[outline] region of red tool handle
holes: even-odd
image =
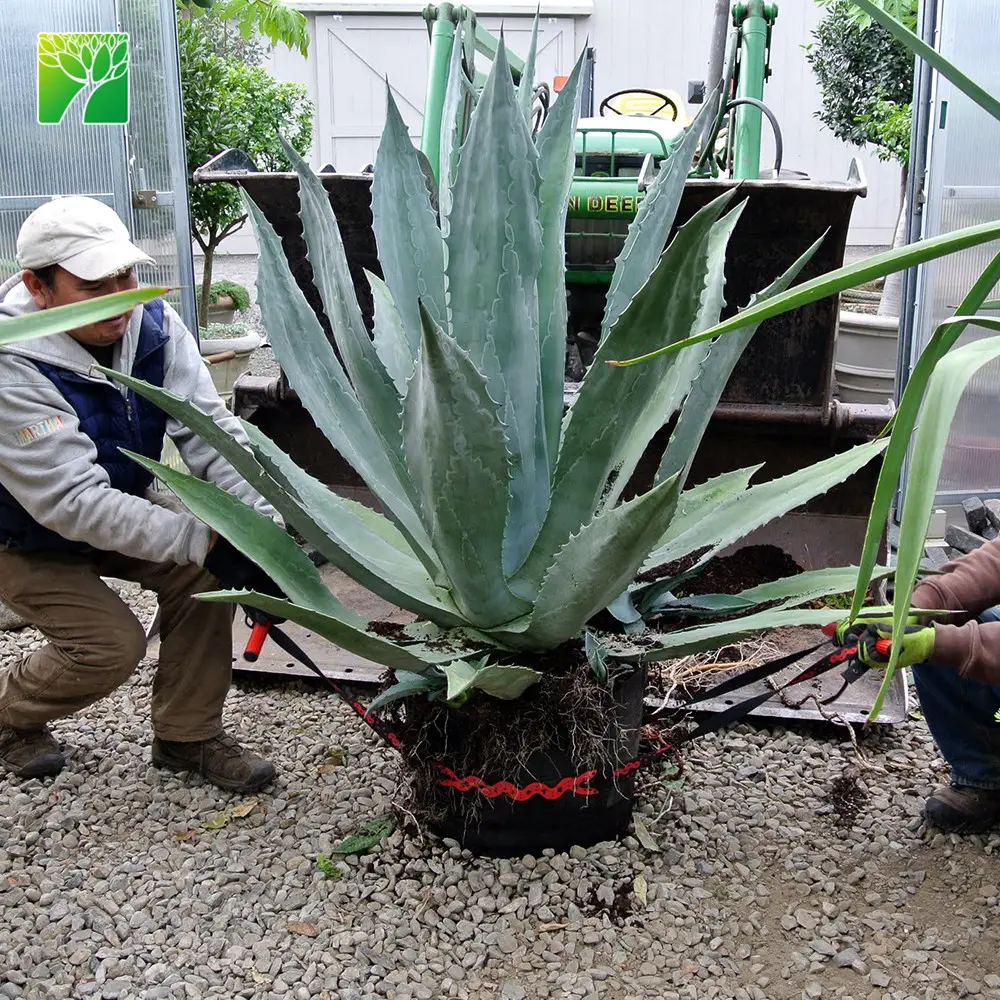
[[[271,626],[270,622],[266,623],[255,623],[252,628],[243,655],[244,660],[252,663],[257,661]]]
[[[875,643],[875,649],[878,655],[888,657],[891,649],[891,640],[887,639],[877,639]]]

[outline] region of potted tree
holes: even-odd
[[[274,506],[289,526],[338,568],[414,617],[408,626],[368,622],[339,603],[290,534],[212,485],[139,458],[199,516],[262,567],[289,599],[245,592],[201,595],[203,599],[239,602],[296,622],[353,652],[393,668],[395,679],[375,709],[397,712],[418,815],[473,847],[512,852],[590,843],[621,833],[629,819],[645,665],[780,625],[824,623],[837,614],[815,607],[816,598],[848,589],[855,574],[834,570],[803,573],[729,603],[699,598],[695,624],[660,627],[679,604],[672,591],[733,541],[847,478],[884,451],[885,440],[870,442],[783,478],[751,487],[752,467],[685,489],[694,453],[736,361],[762,319],[887,271],[997,236],[1000,225],[946,238],[786,290],[812,251],[760,293],[749,309],[720,325],[725,248],[740,213],[737,191],[729,192],[699,211],[663,250],[691,162],[716,110],[711,99],[650,187],[615,269],[599,353],[563,417],[565,335],[564,227],[582,75],[578,64],[535,140],[528,123],[530,92],[516,93],[502,44],[459,151],[454,121],[443,129],[436,212],[422,162],[391,99],[374,175],[373,212],[385,280],[369,276],[376,307],[374,340],[362,322],[336,221],[322,183],[290,147],[286,151],[300,177],[301,220],[316,284],[336,338],[336,352],[294,279],[276,234],[251,202],[261,257],[257,292],[264,324],[285,373],[317,425],[376,494],[382,513],[338,496],[302,470],[252,425],[249,451],[186,401],[112,372],[212,443]],[[653,484],[622,500],[642,453],[671,414],[680,413]],[[458,107],[459,74],[453,71],[446,107]],[[642,364],[620,364],[665,344]]]

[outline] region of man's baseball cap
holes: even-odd
[[[128,230],[113,209],[98,200],[81,196],[67,196],[53,199],[32,212],[22,225],[17,239],[17,262],[22,269],[34,270],[52,265],[59,265],[77,277],[89,281],[96,281],[124,271],[138,264],[155,264],[154,260],[131,242]]]

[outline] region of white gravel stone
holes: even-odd
[[[69,752],[64,774],[46,783],[0,778],[0,953],[0,998],[170,1000],[209,997],[310,1000],[438,1000],[800,1000],[945,1000],[970,994],[1000,1000],[1000,914],[995,867],[1000,835],[959,838],[926,831],[918,820],[920,800],[946,773],[923,725],[917,721],[863,738],[864,778],[872,799],[848,830],[820,811],[832,780],[858,761],[842,729],[789,731],[779,726],[746,726],[706,738],[687,750],[685,787],[667,790],[653,775],[641,779],[648,826],[662,850],[647,854],[635,840],[511,860],[478,858],[413,829],[395,832],[367,855],[335,860],[342,878],[324,879],[315,859],[368,821],[404,802],[399,762],[367,735],[345,707],[322,691],[292,683],[239,682],[227,704],[227,728],[278,764],[281,778],[246,816],[209,823],[246,799],[149,766],[149,665],[113,696],[52,727]],[[39,643],[39,634],[27,628],[0,634],[0,655],[6,663]],[[619,913],[620,889],[630,894],[641,874],[647,902]],[[152,598],[125,589],[123,595],[147,622]],[[343,752],[343,766],[325,767],[334,748]]]

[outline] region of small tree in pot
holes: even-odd
[[[426,170],[391,99],[375,169],[372,211],[385,281],[369,276],[376,304],[374,341],[362,322],[339,232],[322,182],[288,149],[300,179],[301,219],[315,280],[337,340],[337,354],[294,279],[276,234],[251,203],[261,254],[258,291],[263,320],[287,377],[318,426],[374,492],[385,514],[337,496],[297,466],[252,425],[248,452],[186,401],[116,374],[216,446],[307,542],[361,584],[417,617],[412,625],[387,627],[361,619],[331,595],[310,559],[283,530],[217,488],[142,459],[194,512],[260,565],[288,595],[287,602],[255,593],[202,594],[203,599],[237,601],[300,624],[345,648],[393,668],[397,680],[378,700],[404,707],[406,755],[423,817],[470,844],[511,851],[593,842],[622,832],[631,812],[632,769],[646,662],[711,648],[772,626],[826,622],[837,614],[805,605],[851,586],[857,570],[814,570],[726,601],[703,597],[689,604],[673,597],[675,584],[750,531],[842,481],[880,453],[885,442],[873,441],[789,476],[748,487],[756,466],[683,489],[695,452],[729,375],[759,322],[727,321],[728,336],[710,339],[721,310],[726,243],[742,211],[733,190],[701,209],[662,251],[698,144],[714,117],[711,100],[650,188],[615,269],[600,350],[565,418],[563,368],[565,337],[564,232],[582,73],[578,64],[536,139],[529,129],[530,93],[515,93],[502,44],[457,158],[454,121],[443,131],[437,213],[433,210]],[[779,312],[846,286],[815,280],[782,295],[812,250],[756,298]],[[626,486],[655,432],[680,412],[654,483],[623,502]],[[644,627],[678,612],[706,616],[704,624],[655,633]],[[677,348],[625,369],[608,366],[666,341]],[[454,66],[446,107],[457,108],[459,76]]]
[[[242,149],[264,170],[288,169],[289,164],[277,136],[280,128],[297,152],[306,154],[312,143],[313,107],[304,86],[276,81],[264,68],[253,64],[255,49],[243,47],[232,56],[220,55],[219,15],[208,13],[197,16],[179,10],[178,25],[187,163],[191,173],[225,148]],[[237,191],[227,184],[209,184],[190,187],[191,233],[205,255],[199,303],[199,326],[207,325],[211,294],[214,254],[222,241],[240,230],[248,219]]]

